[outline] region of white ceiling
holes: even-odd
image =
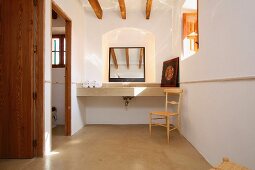
[[[127,12],[140,11],[145,11],[146,7],[146,4],[147,0],[125,0],[125,3]],[[183,2],[185,0],[153,0],[152,8],[152,12],[154,10],[163,10],[171,7],[175,5],[181,1]],[[119,11],[119,7],[118,0],[99,0],[99,2],[103,11],[112,10],[114,11],[117,10]],[[84,8],[87,10],[91,10],[92,12],[92,9],[88,1],[89,0],[82,0]]]

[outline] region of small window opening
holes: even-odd
[[[66,55],[66,47],[65,43],[66,45],[65,35],[53,35],[52,38],[52,66],[53,68],[60,67],[65,67]]]
[[[183,58],[187,58],[193,55],[198,52],[199,46],[199,39],[198,20],[198,0],[185,0],[182,10],[183,12],[183,36],[182,40],[183,44]]]

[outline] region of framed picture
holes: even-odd
[[[179,57],[163,62],[162,76],[161,83],[161,87],[179,87]]]

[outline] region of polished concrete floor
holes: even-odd
[[[0,170],[14,170],[18,169],[25,170],[93,170],[209,170],[211,167],[206,161],[194,148],[187,140],[176,132],[172,132],[170,136],[170,144],[167,143],[166,138],[165,129],[161,127],[153,127],[152,132],[152,136],[149,135],[147,126],[143,125],[88,125],[71,137],[67,137],[63,136],[63,127],[54,128],[53,133],[53,149],[52,154],[43,158],[37,158],[26,160],[0,160]]]

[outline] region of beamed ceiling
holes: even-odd
[[[144,13],[144,18],[149,19],[150,19],[151,15],[153,15],[153,11],[158,10],[164,10],[169,9],[169,8],[184,2],[186,0],[81,0],[83,1],[83,5],[86,10],[93,12],[98,19],[103,19],[104,12],[111,11],[118,11],[119,13],[120,18],[125,19],[129,18],[128,17],[128,13],[136,11],[140,11],[140,12]]]

